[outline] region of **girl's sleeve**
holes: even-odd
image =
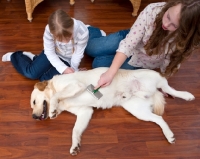
[[[139,15],[135,22],[131,28],[129,33],[127,34],[126,38],[121,41],[117,50],[117,52],[119,52],[123,53],[128,57],[130,57],[133,53],[133,51],[140,42],[142,42],[142,39],[145,34],[147,27],[148,26],[147,21],[149,17],[147,17],[149,8],[149,6],[147,6]]]
[[[74,52],[71,59],[71,67],[76,71],[78,71],[78,68],[80,64],[81,60],[84,56],[84,51],[86,47],[88,40],[89,36],[89,32],[87,28],[86,27],[86,31],[80,36],[80,34],[76,35],[78,36],[77,39],[79,40],[75,41],[74,42]]]
[[[50,33],[48,25],[47,25],[45,29],[44,36],[43,35],[44,47],[44,53],[47,57],[47,58],[50,62],[56,69],[61,75],[67,67],[68,69],[68,67],[65,63],[61,61],[55,51],[55,45],[54,40],[51,33]]]

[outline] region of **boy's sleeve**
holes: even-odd
[[[55,51],[55,44],[51,33],[50,33],[48,25],[47,25],[45,29],[44,36],[43,35],[44,47],[44,52],[47,57],[47,58],[50,62],[56,69],[61,75],[68,66],[63,62],[62,62],[58,56]]]
[[[74,52],[71,59],[71,67],[76,71],[78,71],[78,68],[80,64],[81,60],[84,56],[84,52],[87,45],[88,40],[89,36],[89,32],[87,28],[85,32],[81,37],[78,37],[78,41],[76,41],[78,42],[74,41],[75,45],[74,43]]]

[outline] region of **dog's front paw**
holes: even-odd
[[[72,146],[70,149],[70,154],[73,155],[77,155],[80,151],[80,144],[75,145],[77,146]]]
[[[192,94],[188,92],[184,92],[183,97],[183,99],[187,100],[185,101],[190,101],[195,99],[195,98]]]
[[[174,144],[176,139],[175,139],[174,135],[172,136],[171,136],[167,138],[169,143]]]
[[[52,110],[50,108],[49,112],[49,116],[51,120],[52,119],[56,118],[58,113],[56,109]]]

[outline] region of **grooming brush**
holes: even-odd
[[[91,84],[87,87],[87,91],[91,93],[95,98],[99,99],[104,95],[98,90],[102,87],[101,86],[96,89],[93,88],[95,87]]]

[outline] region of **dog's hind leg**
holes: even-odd
[[[164,78],[162,78],[159,83],[158,82],[157,88],[161,88],[163,91],[164,92],[172,96],[184,99],[184,100],[189,101],[194,100],[195,98],[191,93],[184,91],[178,91],[169,86],[167,80]]]
[[[76,115],[77,115],[77,117],[74,128],[73,127],[72,138],[72,145],[70,149],[70,154],[73,155],[77,155],[80,150],[80,148],[81,136],[84,131],[86,128],[92,116],[93,112],[93,108],[91,107],[73,107],[68,110],[68,111]]]
[[[122,107],[136,117],[141,120],[146,121],[150,121],[155,123],[160,126],[165,136],[169,143],[174,143],[175,141],[174,135],[172,131],[171,131],[169,127],[162,117],[152,113],[151,106],[150,108],[151,103],[148,100],[146,101],[142,99],[138,98],[134,98],[122,104]]]

